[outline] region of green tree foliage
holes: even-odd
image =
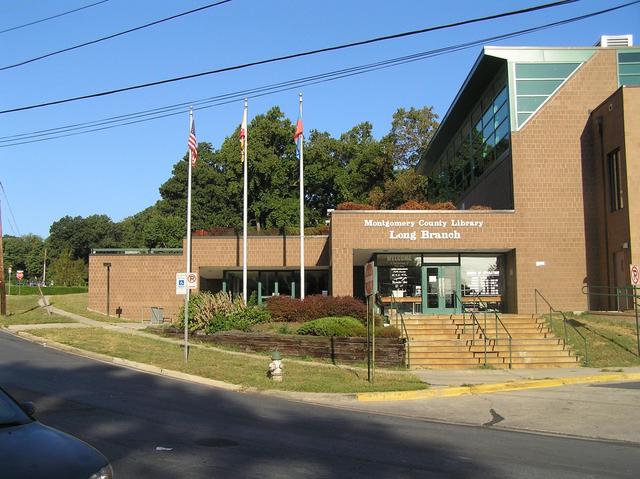
[[[88,263],[88,257],[92,248],[108,248],[122,246],[122,237],[119,226],[113,223],[107,215],[93,215],[85,218],[66,216],[53,223],[50,228],[50,235],[47,241],[47,245],[53,258],[57,258],[68,251],[73,259],[82,259],[84,263]]]
[[[75,286],[80,286],[86,284],[87,278],[87,268],[82,258],[74,259],[71,250],[66,250],[52,260],[48,270],[48,278],[54,281],[54,285]]]
[[[143,247],[150,248],[177,248],[182,246],[182,240],[185,234],[185,218],[173,215],[166,215],[160,212],[157,205],[148,208],[133,216],[126,218],[119,224],[122,235],[122,247],[139,248]]]
[[[391,130],[386,139],[387,139],[391,146],[391,153],[394,169],[404,169],[411,168],[416,166],[421,156],[426,150],[439,124],[437,120],[438,115],[434,113],[432,107],[426,106],[418,109],[413,107],[408,110],[400,108],[394,113]]]
[[[12,236],[3,236],[3,242],[4,260],[5,274],[8,274],[8,267],[12,266],[12,276],[18,270],[23,270],[25,279],[34,279],[41,278],[43,272],[44,250],[44,242],[40,236],[29,234],[20,237]]]

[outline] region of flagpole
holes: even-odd
[[[191,201],[192,179],[192,165],[193,161],[191,149],[189,149],[188,174],[187,208],[186,255],[186,271],[188,276],[191,272]],[[184,359],[186,363],[188,360],[188,332],[189,310],[189,303],[190,291],[188,288],[185,295],[184,316]],[[193,128],[193,110],[190,106],[189,119],[189,131],[191,132]]]
[[[300,177],[299,181],[300,185],[300,234],[300,298],[305,299],[305,264],[304,231],[304,188],[303,175],[304,169],[303,164],[304,152],[303,154],[304,142],[304,132],[302,132],[300,137],[299,156],[300,154],[299,167],[299,173]],[[299,95],[299,113],[300,119],[302,119],[303,111],[303,96],[301,92]]]
[[[243,300],[246,305],[248,300],[247,289],[247,239],[248,217],[248,147],[248,127],[245,126],[243,152],[243,203]],[[247,120],[248,110],[248,101],[245,97],[244,104],[244,114],[243,118]]]

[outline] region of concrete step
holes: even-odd
[[[456,352],[460,354],[471,352],[484,352],[484,346],[480,345],[470,346],[472,345],[432,345],[430,346],[410,344],[410,354],[412,354],[423,352]],[[556,351],[567,352],[561,345],[538,345],[540,346],[524,347],[512,347],[513,354],[518,354],[530,352],[542,352],[555,353]],[[487,346],[487,351],[501,351],[508,354],[509,346],[500,344],[496,346],[490,345]]]
[[[420,365],[428,365],[432,366],[457,364],[462,365],[480,365],[484,364],[484,355],[478,355],[474,357],[436,358],[427,357],[423,358],[411,358],[411,364],[415,366]],[[577,358],[574,356],[570,357],[513,357],[513,364],[527,364],[533,367],[538,364],[577,364]],[[487,365],[509,364],[509,358],[492,356],[487,355]]]
[[[573,368],[579,366],[579,362],[574,362],[572,363],[536,363],[535,365],[527,364],[520,364],[516,363],[512,364],[512,369],[535,369],[558,368]],[[445,369],[449,370],[464,369],[476,369],[483,365],[482,364],[478,365],[458,364],[414,364],[412,361],[411,366],[412,369]],[[510,364],[506,364],[494,364],[490,367],[497,369],[508,369]]]

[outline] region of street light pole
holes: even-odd
[[[110,262],[106,262],[102,265],[107,268],[107,278],[106,299],[106,305],[107,317],[110,317],[110,309],[109,305],[110,297],[110,270],[111,264]]]

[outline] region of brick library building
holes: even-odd
[[[596,288],[626,288],[630,283],[630,264],[640,264],[640,48],[633,48],[630,36],[604,38],[594,47],[484,47],[418,165],[418,171],[432,179],[433,188],[443,189],[458,207],[454,210],[379,211],[375,210],[337,210],[329,213],[329,235],[305,237],[305,294],[364,297],[364,265],[373,260],[375,284],[383,302],[395,301],[405,315],[453,314],[479,298],[501,313],[534,313],[537,289],[557,310],[572,311],[625,309],[624,300],[589,293]],[[184,298],[176,294],[176,273],[186,270],[184,250],[94,250],[89,261],[89,309],[106,313],[107,302],[126,319],[149,319],[151,307],[163,308],[164,316],[175,318]],[[248,288],[261,302],[274,295],[300,296],[300,239],[296,236],[248,236]],[[242,236],[195,236],[192,240],[192,271],[197,274],[199,291],[242,293]],[[478,204],[488,209],[469,209]]]

